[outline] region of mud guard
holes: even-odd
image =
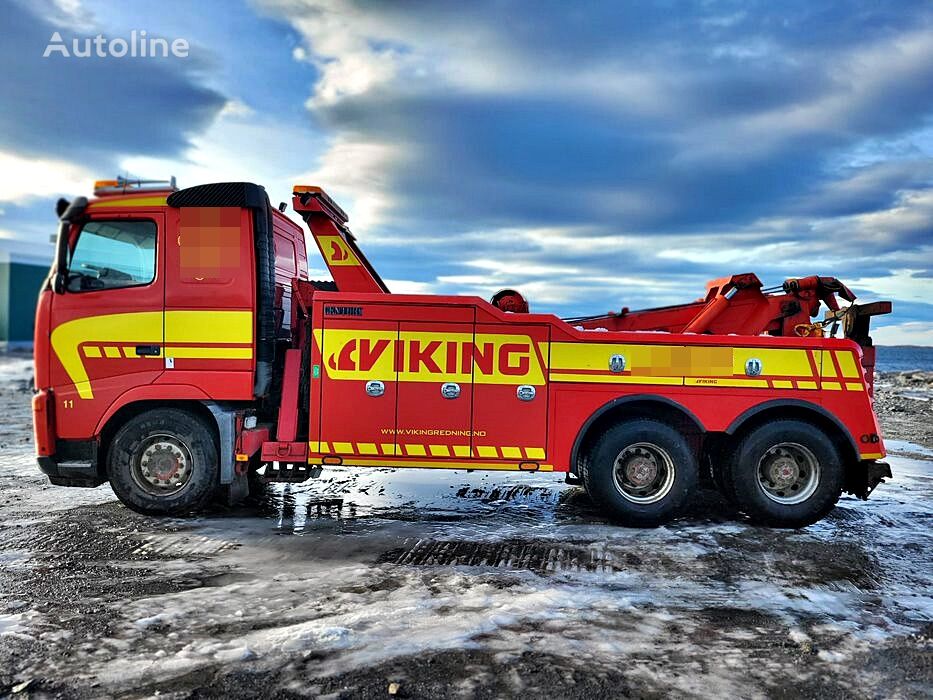
[[[876,487],[886,478],[894,478],[890,466],[885,462],[873,460],[861,460],[854,468],[850,469],[845,488],[846,492],[856,496],[862,500],[866,500]]]
[[[246,473],[237,473],[235,457],[236,429],[236,421],[240,410],[221,405],[214,402],[203,402],[214,418],[216,424],[219,443],[219,478],[218,497],[225,505],[232,506],[249,496],[248,477]]]

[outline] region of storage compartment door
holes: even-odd
[[[476,324],[476,355],[474,373],[474,401],[473,410],[474,454],[477,458],[507,460],[513,462],[530,461],[542,463],[546,458],[548,415],[547,363],[550,326],[509,324]]]
[[[399,387],[397,453],[407,457],[424,458],[426,462],[442,460],[461,463],[471,457],[471,417],[473,396],[472,369],[473,323],[401,322],[400,327]]]
[[[321,378],[320,453],[340,455],[347,464],[369,464],[383,457],[393,457],[395,453],[397,382],[395,359],[399,328],[396,322],[325,318],[318,340],[322,355]]]

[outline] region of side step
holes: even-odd
[[[39,468],[48,478],[51,484],[59,486],[69,486],[95,488],[106,480],[99,475],[96,463],[90,460],[72,460],[56,462],[53,457],[38,457]]]
[[[264,481],[269,482],[300,483],[313,478],[318,478],[322,472],[322,467],[317,465],[311,465],[300,463],[270,462],[265,465],[264,470],[261,475]]]

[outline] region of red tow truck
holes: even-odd
[[[871,316],[891,312],[890,302],[859,305],[845,285],[830,277],[802,277],[767,290],[753,273],[713,280],[700,300],[677,306],[568,319],[531,311],[519,291],[504,290],[492,297],[392,294],[358,246],[342,209],[318,187],[295,185],[291,205],[306,225],[334,280],[310,281],[303,230],[254,183],[216,183],[177,190],[172,183],[98,181],[93,199],[60,200],[56,258],[39,300],[36,319],[34,420],[39,466],[54,485],[94,487],[106,481],[131,509],[156,515],[195,512],[217,496],[231,504],[247,496],[252,472],[269,481],[305,481],[330,465],[556,472],[581,485],[610,518],[628,525],[657,525],[681,513],[701,485],[714,486],[757,522],[795,528],[825,517],[844,491],[864,499],[890,473],[872,403],[874,352],[868,330]]]

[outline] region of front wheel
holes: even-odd
[[[731,459],[731,481],[739,506],[757,523],[779,527],[798,528],[817,522],[833,509],[841,494],[844,480],[844,467],[838,451],[830,438],[816,426],[801,421],[781,420],[759,426],[753,430],[737,444]]]
[[[697,459],[683,435],[669,425],[651,419],[637,419],[622,422],[607,430],[594,446],[584,473],[587,492],[612,518],[626,525],[642,527],[657,526],[670,520],[682,512],[696,490],[698,479]]]
[[[195,512],[203,507],[213,495],[217,486],[217,453],[212,432],[199,416],[179,409],[155,409],[134,417],[118,430],[110,444],[107,465],[110,482],[117,497],[131,509],[144,514],[179,515]]]

